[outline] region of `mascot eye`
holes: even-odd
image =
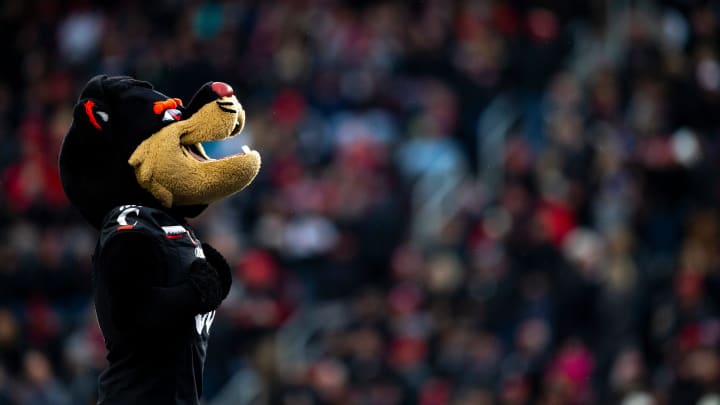
[[[174,98],[161,101],[156,101],[153,105],[153,112],[158,115],[162,114],[162,122],[166,123],[169,122],[178,121],[182,118],[182,113],[177,108],[183,106],[183,102],[178,98]]]
[[[181,111],[180,111],[176,109],[167,109],[169,110],[165,110],[163,114],[162,121],[166,123],[169,122],[178,121],[181,119],[182,115]]]

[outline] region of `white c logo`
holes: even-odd
[[[117,219],[118,224],[122,226],[134,225],[138,224],[136,220],[133,224],[128,224],[126,218],[129,214],[134,213],[137,217],[139,214],[139,208],[135,207],[130,207],[132,208],[127,208],[123,210],[120,214]]]

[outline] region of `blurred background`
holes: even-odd
[[[225,81],[233,86],[249,117],[242,137],[206,146],[214,158],[236,153],[245,142],[262,153],[264,167],[249,189],[214,205],[192,222],[202,236],[228,258],[234,270],[234,286],[214,322],[205,376],[205,399],[208,404],[358,405],[615,404],[720,404],[720,272],[719,164],[720,144],[720,2],[699,0],[389,1],[296,0],[276,1],[106,1],[6,0],[0,3],[0,256],[0,404],[94,404],[97,376],[105,364],[103,343],[92,308],[90,258],[97,235],[66,202],[57,173],[57,154],[80,89],[94,74],[126,74],[152,82],[160,92],[186,100],[206,81]]]

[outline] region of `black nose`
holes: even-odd
[[[217,94],[221,97],[228,97],[233,96],[234,92],[231,86],[223,82],[213,82],[211,85],[211,89]]]

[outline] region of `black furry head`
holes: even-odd
[[[92,78],[82,91],[74,110],[74,117],[72,125],[64,140],[59,158],[59,166],[63,187],[70,201],[77,207],[84,218],[97,228],[108,211],[119,205],[134,204],[158,207],[159,203],[152,195],[138,184],[133,169],[128,163],[128,159],[141,142],[164,127],[178,120],[187,119],[204,104],[218,96],[211,91],[209,82],[200,89],[186,109],[180,102],[154,90],[150,83],[123,76],[112,77],[103,75]],[[190,217],[199,214],[207,205],[172,207],[181,216]]]

